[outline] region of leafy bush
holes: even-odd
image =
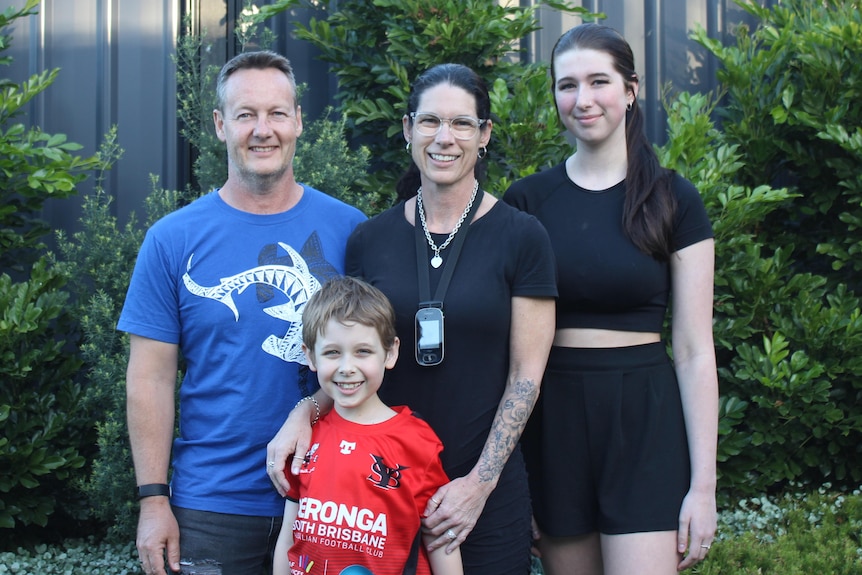
[[[114,541],[133,541],[137,516],[137,506],[133,497],[135,482],[126,421],[125,375],[128,358],[128,336],[115,330],[124,301],[137,253],[145,234],[133,215],[125,227],[120,228],[110,209],[111,199],[98,185],[95,194],[83,198],[82,230],[68,237],[61,231],[56,235],[60,256],[55,258],[55,266],[72,278],[70,286],[74,293],[87,295],[78,299],[75,308],[84,340],[80,348],[80,355],[86,366],[87,389],[85,404],[96,429],[98,454],[93,460],[91,473],[79,486],[87,496],[95,517],[108,527],[108,539]],[[147,226],[162,216],[176,209],[179,203],[179,193],[159,189],[154,178],[152,192],[146,200]],[[121,154],[110,137],[103,148],[104,155],[116,158]]]
[[[187,15],[184,24],[184,32],[178,40],[175,59],[176,69],[177,99],[177,112],[180,128],[180,134],[190,145],[194,153],[193,168],[194,183],[191,187],[196,191],[189,196],[195,197],[222,185],[227,177],[227,154],[224,146],[218,139],[213,125],[212,112],[216,105],[215,83],[219,70],[217,66],[203,66],[202,55],[206,50],[202,37],[191,33]]]
[[[55,80],[59,70],[54,68],[32,76],[19,85],[6,78],[0,78],[0,269],[26,273],[27,267],[35,261],[38,248],[43,247],[41,240],[50,229],[36,217],[48,198],[66,198],[76,193],[75,185],[86,177],[86,171],[99,165],[97,157],[83,158],[73,155],[82,146],[67,141],[64,134],[46,134],[36,127],[28,129],[23,123],[16,123],[15,119],[21,115],[26,104],[47,89]],[[0,14],[0,33],[16,20],[36,13],[39,0],[28,0],[22,9],[10,7]],[[12,39],[8,34],[0,34],[0,53],[8,48]],[[0,64],[9,65],[11,57],[1,57]]]
[[[45,526],[58,510],[63,511],[57,525],[86,518],[86,504],[75,491],[75,485],[86,473],[86,461],[91,454],[94,437],[91,420],[83,407],[83,392],[77,380],[81,362],[75,350],[77,332],[64,287],[67,278],[59,271],[49,267],[42,253],[47,226],[37,216],[47,198],[68,198],[89,170],[101,164],[98,155],[87,158],[72,155],[81,146],[68,142],[63,134],[48,135],[36,127],[28,129],[15,121],[27,103],[51,85],[59,71],[51,70],[35,75],[19,85],[7,79],[0,80],[0,268],[6,272],[0,278],[0,420],[0,525],[21,539],[28,535],[31,527]],[[29,0],[22,9],[9,8],[0,15],[0,32],[18,19],[35,13],[38,0]],[[0,50],[7,49],[12,38],[0,34]],[[9,65],[10,58],[4,57],[0,63]]]
[[[829,288],[825,278],[801,270],[791,257],[792,246],[771,249],[759,233],[762,222],[799,196],[786,189],[774,189],[764,185],[752,188],[737,183],[745,166],[743,149],[715,130],[709,117],[716,103],[705,96],[683,94],[668,106],[669,142],[661,151],[662,162],[692,180],[701,192],[714,225],[716,242],[715,317],[714,328],[721,388],[719,453],[720,487],[731,492],[758,493],[795,479],[818,485],[826,481],[852,485],[862,479],[862,460],[859,456],[862,417],[858,405],[862,386],[859,355],[862,351],[862,323],[859,300],[843,286]]]
[[[741,7],[761,21],[753,31],[742,25],[736,32],[736,45],[724,46],[700,28],[693,37],[719,59],[721,66],[717,77],[727,91],[726,103],[720,111],[727,140],[744,148],[744,166],[739,175],[746,184],[778,182],[793,187],[805,199],[787,203],[763,222],[758,233],[773,247],[793,245],[793,258],[810,271],[824,275],[830,284],[845,283],[857,291],[862,284],[857,273],[862,269],[862,185],[862,108],[858,104],[862,95],[862,16],[859,0],[787,1],[766,9],[758,2],[737,0]]]
[[[332,120],[332,108],[327,108],[324,116],[309,124],[298,141],[294,167],[297,179],[342,201],[358,208],[368,215],[381,211],[385,199],[381,194],[373,192],[362,194],[359,189],[366,176],[366,171],[370,158],[370,150],[362,145],[354,151],[350,149],[345,138],[346,118],[343,114],[339,120]]]
[[[572,147],[565,137],[565,131],[558,117],[553,99],[549,72],[547,64],[537,64],[523,67],[520,78],[510,87],[503,78],[494,79],[490,92],[492,113],[501,120],[493,125],[492,146],[495,152],[488,163],[488,175],[487,190],[501,195],[516,180],[561,162],[572,153]]]
[[[78,499],[70,496],[70,479],[80,474],[85,462],[86,446],[92,443],[90,419],[81,410],[83,392],[74,379],[81,362],[64,348],[66,342],[57,336],[71,325],[65,306],[68,296],[62,289],[65,279],[47,268],[41,259],[33,267],[28,281],[15,284],[7,273],[0,276],[0,378],[3,382],[0,397],[0,527],[10,529],[33,525],[45,526],[55,510],[57,500],[68,502]],[[76,516],[81,511],[69,509]]]
[[[40,544],[31,549],[21,548],[11,551],[0,553],[0,575],[27,575],[31,574],[48,575],[137,575],[142,572],[134,543],[115,544],[100,542],[91,538],[85,540],[73,539],[58,545],[50,545]]]
[[[411,82],[422,72],[438,63],[453,62],[469,66],[482,76],[495,93],[493,111],[497,120],[487,162],[493,171],[485,189],[500,195],[512,180],[561,161],[569,150],[556,117],[547,78],[547,65],[523,65],[513,61],[512,53],[519,40],[539,28],[536,12],[542,4],[572,13],[587,14],[586,8],[568,6],[561,2],[544,1],[528,7],[486,0],[391,0],[321,2],[297,0],[278,0],[262,8],[256,18],[261,21],[300,4],[328,11],[326,20],[312,19],[307,26],[296,23],[296,35],[321,50],[321,59],[332,64],[338,83],[342,110],[353,124],[355,135],[368,145],[375,162],[364,189],[390,196],[394,191],[394,183],[410,159],[404,152],[401,121]],[[510,94],[524,97],[507,99]]]
[[[847,155],[814,141],[810,127],[788,129],[786,119],[802,110],[782,115],[774,106],[790,106],[794,99],[786,97],[785,68],[799,72],[800,64],[814,54],[830,63],[848,56],[836,42],[829,57],[823,54],[824,42],[807,44],[787,40],[802,32],[819,28],[841,31],[847,10],[829,1],[816,9],[817,17],[791,17],[790,12],[811,5],[792,1],[774,9],[781,17],[747,4],[749,10],[765,19],[755,38],[784,38],[783,42],[755,48],[742,27],[737,48],[721,48],[698,32],[697,37],[715,51],[727,66],[719,76],[730,83],[718,115],[732,119],[720,133],[708,118],[716,105],[700,96],[684,95],[669,107],[669,141],[662,151],[664,163],[679,170],[699,187],[716,229],[715,331],[721,388],[719,457],[722,489],[732,492],[754,493],[777,488],[794,479],[816,485],[829,481],[848,487],[862,480],[862,414],[859,407],[862,396],[862,323],[859,300],[837,274],[809,259],[829,217],[820,218],[808,208],[830,204],[825,198],[837,190],[851,190],[847,182],[773,189],[770,182],[799,183],[815,161],[824,166]],[[811,87],[806,102],[819,98],[831,110],[834,96]],[[805,233],[793,231],[793,218],[806,215]],[[843,238],[848,235],[833,225],[828,237]]]

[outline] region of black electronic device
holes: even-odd
[[[444,316],[441,307],[423,307],[416,312],[415,321],[415,355],[417,363],[422,366],[433,366],[441,363],[444,356]]]

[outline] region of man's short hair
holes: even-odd
[[[283,72],[288,79],[293,92],[295,106],[299,103],[296,100],[297,94],[295,77],[289,60],[285,57],[272,51],[265,50],[240,53],[227,62],[222,68],[218,76],[216,85],[217,109],[224,112],[226,93],[226,83],[230,76],[238,70],[249,69],[263,70],[273,68]]]
[[[330,279],[309,300],[303,310],[303,326],[302,330],[303,340],[308,349],[313,351],[318,336],[323,333],[328,321],[333,319],[343,324],[355,323],[374,328],[377,332],[384,348],[389,349],[394,343],[396,336],[394,311],[390,302],[380,290],[362,280],[347,276]]]

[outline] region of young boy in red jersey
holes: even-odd
[[[303,348],[311,370],[316,372],[322,390],[334,401],[334,409],[323,416],[313,430],[312,443],[297,477],[287,472],[292,486],[286,497],[284,521],[275,550],[273,575],[369,575],[412,574],[463,575],[459,550],[447,555],[444,547],[428,554],[422,541],[421,520],[429,500],[439,487],[449,482],[438,457],[443,447],[433,429],[406,407],[387,407],[377,395],[386,371],[396,364],[400,343],[394,328],[394,312],[388,300],[379,290],[358,279],[343,277],[331,280],[310,298],[303,311]]]

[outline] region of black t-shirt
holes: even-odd
[[[504,201],[538,218],[548,232],[555,252],[558,277],[557,328],[595,328],[642,332],[661,332],[671,289],[670,266],[642,252],[624,234],[622,220],[625,185],[624,181],[606,190],[592,191],[579,187],[570,180],[564,162],[550,169],[527,177],[514,183],[504,195]],[[677,202],[672,239],[674,251],[714,236],[701,198],[695,187],[679,175],[673,175],[672,190]]]
[[[347,243],[346,273],[366,280],[386,294],[395,309],[397,333],[402,342],[400,356],[394,369],[388,372],[378,395],[389,405],[408,405],[428,421],[443,443],[442,461],[447,474],[452,478],[465,475],[477,461],[488,435],[507,381],[512,296],[553,297],[557,294],[552,251],[547,234],[536,219],[498,201],[489,212],[471,224],[444,300],[445,330],[445,356],[440,366],[420,367],[414,357],[414,318],[420,301],[417,275],[414,227],[405,219],[403,203],[359,225]],[[437,270],[428,265],[433,252],[426,245],[427,258],[419,263],[428,266],[433,294],[449,255],[449,247],[441,253],[445,263]],[[445,240],[446,234],[434,235],[438,246]]]

